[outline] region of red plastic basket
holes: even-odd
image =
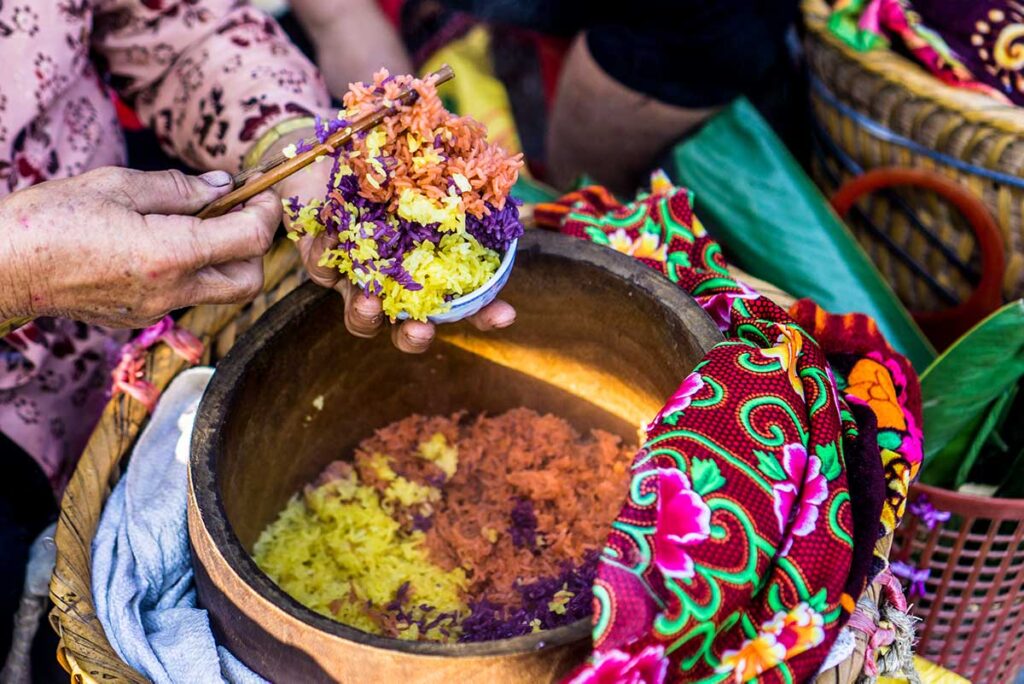
[[[911,597],[915,614],[924,620],[918,629],[918,655],[968,678],[976,684],[1012,682],[1024,663],[1024,522],[1024,499],[1000,499],[961,494],[924,485],[914,485],[911,490],[911,502],[924,494],[936,509],[950,512],[950,519],[931,530],[913,515],[909,514],[895,536],[890,559],[930,570],[924,597]]]

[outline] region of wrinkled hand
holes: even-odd
[[[345,304],[345,326],[352,335],[367,338],[374,337],[383,330],[387,322],[379,297],[366,295],[334,269],[319,266],[318,261],[325,249],[334,248],[338,239],[322,235],[315,238],[304,236],[298,241],[298,248],[311,279],[322,286],[335,289],[343,296]],[[290,177],[276,187],[283,198],[298,196],[303,203],[310,199],[323,197],[331,167],[326,161],[314,165]],[[422,353],[428,349],[435,335],[435,326],[429,323],[414,321],[406,321],[391,327],[391,336],[396,348],[407,353]],[[497,300],[466,320],[478,329],[484,331],[508,327],[514,323],[516,316],[514,308],[506,302]]]
[[[147,173],[116,168],[103,168],[69,179],[44,183],[0,199],[0,314],[5,318],[17,316],[57,316],[116,327],[142,327],[177,309],[200,304],[245,301],[257,295],[263,284],[262,256],[269,250],[281,215],[280,203],[273,193],[263,193],[227,216],[202,221],[190,215],[231,190],[231,176],[221,171],[194,178],[175,171]]]

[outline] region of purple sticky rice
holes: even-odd
[[[513,241],[521,236],[524,230],[519,218],[518,201],[510,197],[506,202],[503,208],[499,210],[489,203],[486,205],[489,213],[479,219],[471,214],[466,217],[466,231],[479,241],[483,246],[501,253],[505,252]]]
[[[537,521],[532,502],[527,499],[520,499],[515,504],[510,514],[511,520],[509,531],[513,544],[517,548],[528,548],[532,550],[536,550],[536,539]]]
[[[418,531],[426,532],[430,530],[433,525],[433,516],[424,516],[418,513],[414,513],[412,517],[412,529]]]
[[[349,125],[347,120],[334,118],[325,120],[321,116],[317,115],[315,119],[314,127],[316,138],[321,144],[326,143],[329,138],[337,132]]]
[[[382,274],[390,277],[409,291],[416,291],[421,290],[423,286],[414,280],[398,259],[392,259],[390,263],[386,266],[379,268],[378,272]]]
[[[398,612],[407,601],[410,588],[410,582],[406,581],[400,586],[396,592],[395,597],[392,601],[385,605],[385,609],[392,612]]]
[[[395,216],[398,226],[394,226],[388,219],[387,207],[382,203],[374,202],[361,195],[357,177],[352,173],[339,178],[336,188],[341,197],[358,211],[357,219],[360,223],[360,235],[364,238],[372,238],[377,244],[379,262],[376,266],[368,263],[360,263],[362,273],[374,272],[375,276],[366,280],[362,290],[367,293],[378,294],[383,290],[376,274],[390,277],[409,291],[421,290],[423,286],[414,279],[403,266],[404,256],[419,244],[428,241],[437,244],[442,237],[437,224],[424,225]],[[325,225],[347,225],[349,220],[348,209],[329,197],[321,216]],[[353,243],[346,243],[338,247],[350,253],[355,247]],[[335,162],[335,175],[341,166]],[[327,220],[331,216],[336,217],[336,221]]]
[[[521,605],[515,609],[500,606],[485,599],[470,604],[471,613],[462,622],[462,634],[458,640],[463,643],[489,641],[526,635],[532,632],[536,620],[541,629],[548,630],[567,625],[590,616],[592,609],[592,584],[597,572],[598,554],[595,550],[588,554],[579,566],[574,567],[572,563],[564,563],[562,571],[557,577],[545,578],[516,587],[521,599]],[[551,603],[562,589],[573,594],[564,605],[564,613],[558,613],[551,610]]]

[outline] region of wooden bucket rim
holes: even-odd
[[[262,349],[262,345],[244,344],[247,338],[268,340],[280,333],[298,313],[316,305],[335,293],[307,282],[269,309],[238,341],[218,365],[197,411],[189,463],[189,486],[193,491],[199,520],[231,571],[252,590],[291,617],[326,634],[365,646],[408,655],[456,658],[509,656],[564,646],[588,638],[592,628],[589,618],[555,629],[517,637],[484,642],[451,644],[400,640],[364,632],[316,613],[287,594],[259,569],[229,524],[213,468],[213,457],[219,446],[216,427],[227,417],[227,408],[235,395],[245,369]],[[600,267],[666,305],[688,321],[688,327],[702,356],[725,337],[692,296],[663,276],[627,255],[590,242],[543,230],[531,230],[520,239],[519,252],[573,260]]]

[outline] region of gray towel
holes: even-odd
[[[264,681],[215,642],[206,610],[198,608],[189,548],[186,518],[188,452],[195,410],[214,370],[196,367],[179,375],[162,395],[159,404],[133,450],[129,466],[107,502],[93,544],[92,584],[97,614],[111,644],[121,658],[157,684],[225,681],[243,683]]]

